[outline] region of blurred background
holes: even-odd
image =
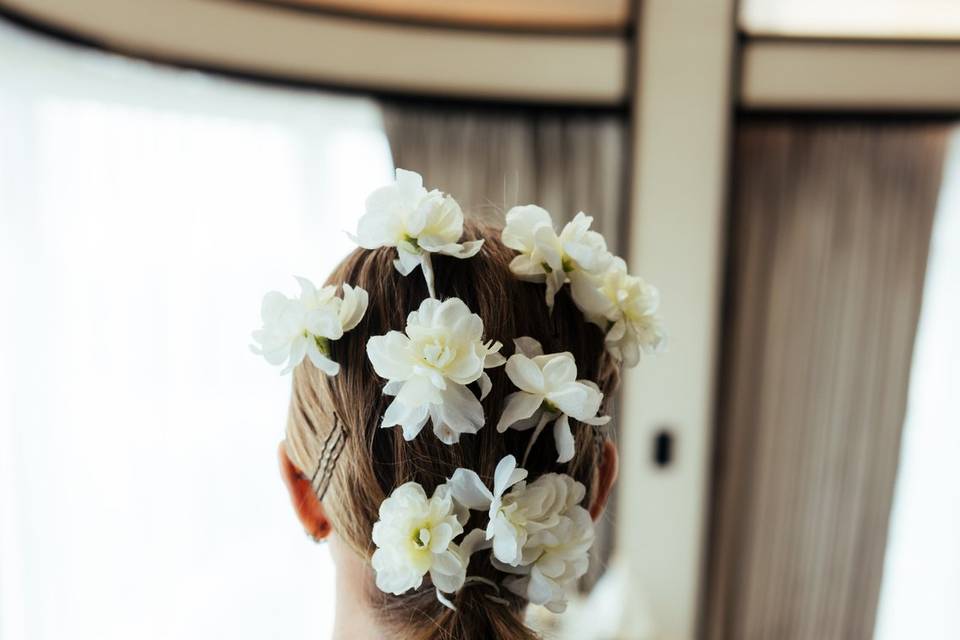
[[[538,202],[563,221],[584,209],[635,271],[660,287],[671,347],[625,376],[616,426],[623,464],[616,500],[602,523],[591,575],[566,616],[530,615],[550,639],[960,639],[960,56],[960,3],[956,0],[172,0],[0,0],[0,335],[0,536],[0,636],[3,640],[326,637],[332,627],[333,564],[296,524],[277,472],[275,448],[282,436],[290,384],[246,350],[264,290],[294,290],[293,273],[321,280],[346,253],[367,192],[390,180],[394,166],[420,171],[426,184],[453,193],[469,214],[496,221],[511,205]]]

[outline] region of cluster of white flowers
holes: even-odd
[[[499,569],[515,576],[504,583],[508,589],[534,603],[546,606],[554,612],[563,611],[566,605],[566,592],[569,586],[586,572],[588,565],[587,551],[593,542],[593,524],[588,512],[580,504],[586,495],[584,486],[566,474],[549,473],[542,475],[532,482],[526,483],[527,471],[517,467],[514,456],[505,456],[495,469],[493,490],[488,489],[476,473],[468,469],[458,469],[447,483],[456,501],[471,509],[488,511],[489,520],[485,532],[486,539],[492,543],[492,560]]]
[[[382,419],[381,427],[402,426],[404,439],[411,440],[416,437],[429,417],[438,438],[446,444],[456,443],[462,433],[475,433],[484,425],[484,415],[480,401],[489,392],[491,384],[485,369],[502,365],[506,360],[498,353],[502,345],[498,342],[483,342],[483,321],[458,298],[450,298],[442,302],[429,297],[423,301],[418,309],[408,315],[405,333],[391,331],[384,335],[371,337],[367,344],[368,356],[378,375],[388,380],[383,393],[395,396]],[[479,399],[465,386],[476,381],[480,389]]]
[[[566,283],[570,283],[573,300],[588,319],[605,331],[605,341],[610,354],[625,366],[635,366],[639,361],[641,352],[654,352],[663,344],[664,334],[656,314],[659,302],[658,290],[639,278],[628,274],[625,262],[610,252],[602,235],[589,229],[594,219],[580,211],[557,235],[550,213],[534,204],[513,207],[507,214],[502,237],[504,244],[518,252],[509,267],[519,279],[546,283],[546,304],[552,309],[557,291]]]
[[[407,275],[419,266],[427,283],[430,297],[436,297],[431,254],[436,253],[462,258],[472,257],[482,248],[483,240],[460,243],[464,221],[461,207],[452,197],[434,189],[428,192],[423,186],[422,176],[414,172],[397,168],[395,183],[380,188],[371,193],[366,202],[366,213],[359,219],[357,235],[352,237],[362,248],[396,247],[398,254],[395,266],[402,275]]]
[[[454,593],[463,586],[471,556],[478,551],[491,548],[491,562],[509,576],[503,585],[513,593],[556,612],[564,611],[569,588],[588,568],[588,551],[594,540],[593,522],[587,510],[580,505],[585,496],[585,487],[566,474],[546,473],[530,483],[526,483],[527,471],[517,467],[514,456],[506,456],[497,464],[492,492],[474,471],[460,468],[428,498],[420,484],[409,482],[400,486],[382,503],[373,531],[373,540],[377,548],[372,559],[378,589],[398,595],[420,586],[425,575],[429,574],[441,602],[453,608],[443,593]],[[473,529],[458,543],[454,540],[463,533],[470,509],[488,512],[489,520],[486,530]]]
[[[566,283],[584,273],[602,273],[611,259],[604,238],[598,233],[589,229],[594,219],[581,212],[563,228],[559,236],[555,231],[551,215],[541,207],[534,205],[515,206],[506,214],[506,225],[502,233],[502,239],[505,245],[520,253],[510,264],[511,271],[520,278],[529,281],[546,283],[546,304],[552,309],[556,292]]]
[[[484,240],[462,242],[464,215],[452,196],[424,188],[421,175],[398,168],[395,182],[371,193],[354,239],[363,248],[395,247],[398,253],[393,265],[404,277],[420,266],[429,294],[407,318],[405,328],[369,337],[365,351],[377,375],[386,380],[382,393],[393,398],[382,417],[381,428],[399,426],[406,441],[416,438],[430,419],[436,437],[448,446],[458,442],[462,434],[475,434],[487,423],[481,402],[492,389],[487,370],[502,365],[515,390],[507,396],[496,430],[532,430],[524,459],[543,430],[552,423],[558,464],[575,457],[575,440],[569,420],[598,427],[611,419],[599,414],[605,396],[594,381],[578,378],[577,364],[571,352],[547,353],[534,337],[517,338],[509,360],[500,354],[502,343],[485,338],[483,321],[459,298],[436,299],[432,253],[467,259],[479,253]],[[506,575],[504,589],[557,612],[565,610],[568,588],[588,570],[588,551],[594,540],[593,520],[582,504],[586,488],[567,474],[546,473],[528,482],[528,472],[509,454],[497,464],[491,489],[473,469],[460,468],[429,497],[422,486],[412,481],[395,488],[382,505],[371,535],[376,548],[371,561],[379,590],[398,595],[420,587],[428,574],[442,604],[454,608],[449,597],[471,580],[494,583],[466,575],[472,554],[490,549],[490,562]],[[587,320],[604,330],[607,350],[625,366],[636,365],[641,353],[656,350],[665,338],[657,317],[658,290],[628,273],[625,262],[610,252],[602,235],[590,229],[593,219],[581,212],[557,234],[549,212],[533,204],[510,209],[502,235],[503,244],[519,252],[509,267],[518,278],[546,284],[546,303],[552,311],[557,292],[568,283],[572,298]],[[340,297],[335,286],[318,287],[299,277],[301,292],[295,299],[273,291],[264,296],[261,311],[263,327],[253,334],[255,352],[289,372],[305,359],[330,376],[338,374],[341,365],[331,359],[330,343],[359,324],[369,301],[365,290],[343,283]],[[487,512],[486,526],[466,532],[470,509]]]
[[[307,356],[315,367],[332,376],[339,372],[340,365],[329,358],[329,342],[340,338],[359,323],[367,309],[368,295],[364,289],[344,283],[342,297],[336,297],[336,286],[326,286],[319,289],[308,279],[297,277],[302,292],[298,298],[290,298],[279,292],[271,291],[264,296],[261,306],[261,316],[263,327],[253,333],[253,339],[258,345],[251,345],[252,350],[266,359],[272,365],[287,365],[281,373],[289,373]]]

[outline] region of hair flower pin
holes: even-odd
[[[507,397],[504,411],[497,425],[498,433],[511,428],[519,430],[535,429],[527,448],[527,454],[545,426],[552,421],[559,462],[566,462],[574,458],[575,442],[570,428],[569,417],[586,424],[599,426],[607,423],[611,417],[597,415],[604,396],[596,384],[588,380],[577,380],[577,368],[573,355],[568,352],[544,354],[541,344],[533,338],[525,337],[514,340],[517,352],[506,361],[506,374],[518,390]]]
[[[547,211],[536,205],[515,206],[506,214],[506,225],[502,233],[502,239],[505,245],[520,253],[510,264],[511,271],[520,279],[546,283],[546,305],[552,309],[556,292],[565,284],[582,272],[591,273],[601,273],[612,259],[602,235],[589,229],[594,219],[581,212],[566,224],[559,235],[555,232],[552,217]]]
[[[545,605],[553,612],[561,612],[566,608],[566,589],[585,573],[589,565],[588,551],[594,540],[593,524],[588,511],[580,505],[585,496],[585,486],[566,474],[548,473],[527,484],[527,470],[517,467],[515,458],[509,454],[499,462],[494,473],[493,491],[489,489],[474,470],[459,468],[446,483],[457,502],[471,509],[488,511],[489,520],[485,533],[486,540],[492,541],[492,562],[499,570],[512,575],[503,582],[509,590],[536,604]]]
[[[405,440],[414,439],[430,418],[437,437],[446,444],[456,443],[462,433],[475,433],[485,424],[481,401],[490,390],[490,381],[484,370],[504,364],[505,358],[498,353],[502,346],[499,342],[483,342],[483,321],[458,298],[451,298],[444,301],[428,298],[421,303],[418,309],[408,315],[405,332],[391,331],[384,335],[371,337],[367,344],[367,354],[377,374],[388,380],[383,393],[395,396],[384,415],[381,427],[401,426]],[[480,400],[465,386],[478,381]]]
[[[606,331],[605,341],[607,349],[617,361],[628,367],[638,364],[641,353],[654,353],[660,350],[666,342],[666,337],[657,313],[659,302],[659,291],[641,278],[628,274],[625,261],[618,257],[614,257],[607,270],[601,274],[573,280],[571,291],[574,301],[588,320]]]
[[[277,291],[268,292],[264,297],[261,306],[262,328],[253,332],[252,337],[257,344],[250,346],[253,352],[264,357],[272,365],[286,365],[281,373],[285,374],[293,370],[306,356],[319,369],[332,377],[339,372],[340,364],[330,359],[329,342],[340,338],[359,323],[366,311],[368,303],[368,294],[364,289],[346,284],[342,285],[342,297],[336,297],[336,286],[325,286],[319,289],[307,278],[296,277],[302,291],[298,298],[290,298]]]
[[[422,271],[431,297],[436,298],[431,254],[437,253],[463,259],[474,256],[482,247],[483,239],[460,243],[464,220],[460,206],[452,197],[437,190],[426,191],[420,174],[397,168],[395,183],[380,188],[371,193],[366,202],[366,213],[360,218],[356,236],[350,236],[362,248],[397,247],[398,257],[394,263],[396,270],[405,276],[419,266]]]
[[[629,368],[638,364],[641,353],[657,352],[665,342],[665,335],[656,312],[659,304],[659,295],[656,289],[639,278],[628,274],[625,261],[610,252],[602,235],[589,229],[594,219],[580,212],[557,235],[550,213],[535,204],[513,207],[507,214],[502,236],[503,243],[519,253],[510,264],[511,271],[522,280],[546,283],[546,304],[552,310],[556,293],[565,283],[570,283],[572,299],[587,319],[605,331],[605,347],[617,361]]]

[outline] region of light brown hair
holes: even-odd
[[[329,378],[306,362],[295,370],[287,436],[288,455],[306,476],[313,475],[335,415],[346,436],[343,451],[331,471],[329,488],[323,498],[324,508],[339,537],[365,560],[375,551],[370,534],[381,503],[396,487],[411,480],[421,484],[429,495],[459,467],[471,468],[489,483],[498,460],[509,453],[521,460],[532,432],[509,430],[501,434],[493,427],[503,410],[505,397],[514,390],[502,367],[488,370],[494,387],[482,403],[488,424],[475,435],[464,435],[456,445],[445,445],[437,439],[428,425],[413,441],[404,441],[400,427],[380,429],[381,419],[392,397],[382,395],[383,384],[365,355],[368,337],[405,329],[406,317],[429,295],[419,270],[404,278],[394,269],[395,248],[374,250],[356,250],[345,259],[326,282],[334,285],[353,284],[369,291],[369,308],[358,326],[331,344],[331,357],[342,365],[339,375]],[[506,357],[513,353],[513,338],[530,336],[540,341],[546,353],[569,351],[576,359],[579,377],[597,382],[607,402],[618,382],[617,369],[604,349],[602,331],[586,321],[564,287],[557,295],[552,314],[544,304],[545,285],[520,281],[508,270],[515,253],[500,242],[500,230],[468,223],[465,230],[466,239],[485,238],[483,250],[471,260],[434,256],[437,298],[459,297],[484,321],[484,338],[502,341]],[[502,588],[499,593],[479,582],[466,585],[454,597],[456,612],[443,606],[437,599],[427,577],[420,589],[396,596],[371,588],[369,598],[383,628],[399,638],[418,640],[535,639],[522,620],[525,602]],[[586,486],[588,503],[594,494],[595,471],[600,461],[603,434],[596,428],[570,420],[577,446],[575,457],[566,464],[556,464],[557,452],[548,432],[540,437],[524,465],[533,479],[546,472],[567,473]],[[486,553],[473,556],[467,574],[501,582],[503,576],[492,567]],[[467,530],[475,526],[485,527],[486,514],[473,512]],[[489,599],[493,596],[507,600],[508,605]]]

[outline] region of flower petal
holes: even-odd
[[[389,395],[394,396],[398,394],[402,389],[405,383],[404,381],[398,380],[389,380],[384,386],[383,391],[382,391],[384,395]]]
[[[491,544],[485,537],[485,533],[483,529],[476,528],[470,531],[462,540],[459,545],[462,556],[467,560],[476,552],[490,548]]]
[[[575,441],[571,431],[567,415],[563,414],[554,422],[554,437],[558,454],[557,462],[562,463],[570,461],[574,457],[575,451]]]
[[[438,590],[452,594],[461,588],[465,579],[466,566],[463,560],[456,551],[448,549],[442,553],[433,555],[433,563],[430,571],[431,579]]]
[[[376,372],[380,377],[392,380],[407,380],[413,375],[413,368],[410,353],[410,340],[404,334],[397,331],[390,331],[384,336],[373,336],[368,339],[366,350],[368,357]]]
[[[340,369],[340,365],[323,354],[317,346],[315,341],[311,339],[307,341],[307,355],[314,366],[329,376],[334,376],[338,374]]]
[[[451,600],[445,596],[443,594],[439,589],[435,589],[436,596],[439,602],[446,607],[456,612],[456,608]]]
[[[484,510],[488,509],[493,499],[493,495],[474,470],[458,468],[447,482],[452,495],[456,501],[470,509],[477,510]]]
[[[334,305],[326,305],[314,310],[307,312],[305,324],[308,332],[314,335],[336,340],[341,338],[343,334],[343,330],[338,311]]]
[[[510,487],[526,478],[528,473],[525,469],[517,468],[516,463],[516,459],[511,455],[506,455],[498,464],[495,470],[494,477],[494,488],[493,495],[500,498]]]
[[[561,270],[554,270],[546,276],[546,288],[545,299],[547,307],[552,311],[554,304],[556,294],[566,281],[566,274]]]
[[[403,250],[398,250],[398,258],[394,261],[394,265],[397,271],[402,275],[407,276],[416,268],[421,265],[421,258],[419,254],[413,253]]]
[[[424,252],[419,257],[420,264],[428,289],[429,297],[436,298],[436,294],[434,286],[435,279],[434,276],[434,272],[430,253]]]
[[[437,409],[442,422],[440,426],[434,420],[434,429],[440,439],[447,444],[452,444],[458,441],[461,433],[476,433],[484,424],[484,418],[482,406],[477,398],[464,386],[456,384],[449,384],[446,390],[441,392],[442,401]],[[445,430],[440,428],[444,426],[448,428]]]
[[[506,535],[506,529],[502,528],[495,532],[492,538],[493,544],[493,554],[495,558],[507,564],[516,566],[519,563],[522,556],[522,546],[519,540],[515,537],[510,535]]]
[[[537,356],[543,355],[543,349],[541,343],[532,337],[519,337],[514,340],[515,351],[522,354],[531,359]]]
[[[572,382],[576,380],[577,368],[573,355],[568,352],[549,355],[549,360],[543,365],[542,372],[546,389],[554,389],[566,383]]]
[[[368,292],[360,287],[353,287],[346,283],[342,285],[343,293],[343,298],[339,313],[341,323],[343,331],[348,331],[356,327],[366,312],[368,305]]]
[[[381,424],[381,428],[386,428],[394,426],[402,426],[404,439],[408,441],[413,440],[423,428],[428,417],[428,406],[409,407],[400,402],[398,398],[394,399],[388,407]]]
[[[492,383],[488,374],[483,372],[478,380],[478,382],[480,389],[480,401],[486,398],[492,389]]]
[[[522,280],[534,282],[543,282],[546,276],[546,271],[543,266],[543,263],[533,259],[530,255],[521,254],[513,258],[509,266],[512,273]]]
[[[438,246],[431,248],[423,247],[430,251],[443,254],[462,259],[470,258],[478,253],[482,248],[485,240],[481,239],[466,242],[461,244],[459,243],[454,243]]]
[[[571,284],[571,294],[576,305],[582,311],[589,321],[605,329],[608,322],[606,316],[614,306],[613,302],[606,296],[601,288],[601,282],[594,275],[581,271],[575,271],[567,275]]]
[[[533,394],[523,391],[519,391],[509,394],[505,401],[505,407],[496,427],[498,432],[502,433],[515,424],[532,416],[540,407],[543,400],[543,396],[538,394]]]
[[[545,383],[542,371],[531,359],[522,354],[514,354],[508,360],[505,367],[506,372],[509,378],[519,389],[532,393],[537,393],[542,394],[545,390]]]
[[[484,345],[485,355],[484,354],[483,368],[495,368],[504,365],[507,359],[500,352],[503,346],[499,341],[490,341]]]
[[[308,339],[301,335],[294,339],[291,344],[287,367],[280,373],[285,374],[290,372],[301,363],[306,354],[307,349]]]
[[[563,413],[576,419],[590,418],[595,416],[602,400],[602,394],[589,388],[585,385],[575,382],[568,382],[547,394],[547,400],[556,406]]]

